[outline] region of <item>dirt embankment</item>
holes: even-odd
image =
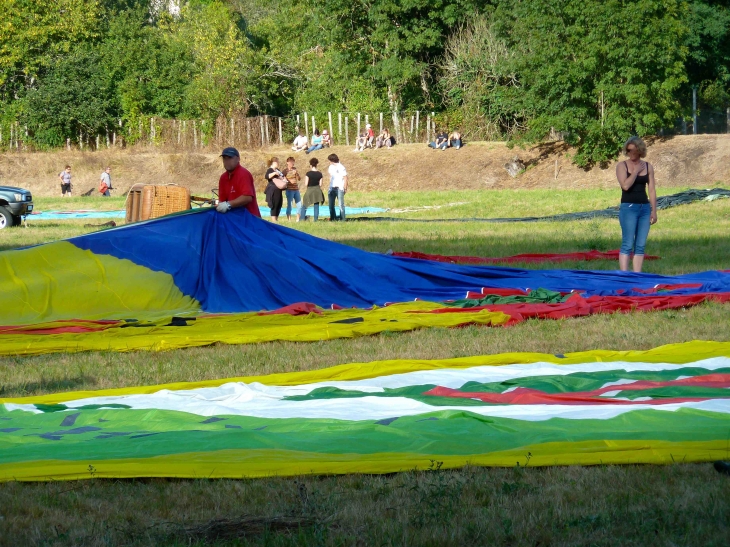
[[[501,143],[470,143],[460,150],[436,151],[421,145],[399,145],[389,150],[373,150],[357,153],[343,146],[333,148],[349,171],[352,189],[360,191],[387,190],[442,190],[451,189],[611,187],[615,185],[615,162],[603,169],[597,166],[589,170],[583,170],[570,163],[571,150],[563,144],[550,144],[529,149],[509,148]],[[46,196],[60,194],[58,174],[66,164],[71,164],[76,195],[97,187],[100,173],[105,166],[111,166],[114,185],[120,192],[139,182],[149,184],[175,183],[189,187],[194,194],[209,195],[223,169],[216,153],[178,153],[147,149],[131,149],[90,152],[70,151],[0,154],[0,185],[24,186],[37,195]],[[650,143],[647,160],[654,165],[658,185],[673,187],[710,187],[718,182],[730,182],[730,135],[678,136]],[[263,189],[263,175],[268,157],[276,154],[282,161],[292,153],[287,147],[274,147],[264,150],[241,151],[242,163],[252,171],[259,189]],[[528,168],[514,179],[503,166],[517,156]],[[294,154],[301,173],[305,172],[310,155]],[[326,169],[328,151],[313,154]]]

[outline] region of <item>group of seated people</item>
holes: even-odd
[[[397,143],[395,137],[390,134],[388,129],[384,128],[378,136],[376,137],[372,128],[371,124],[366,124],[365,130],[358,136],[354,152],[362,151],[366,148],[380,149],[384,147],[389,149]]]
[[[450,134],[442,129],[439,133],[436,134],[435,141],[431,141],[428,146],[434,149],[439,149],[444,150],[447,148],[452,147],[458,150],[463,144],[462,137],[459,131],[455,130]]]
[[[326,129],[321,132],[316,128],[310,143],[308,138],[300,131],[298,135],[294,140],[292,150],[295,151],[304,151],[308,154],[332,145],[331,137]]]
[[[384,128],[380,134],[376,137],[370,123],[368,123],[358,137],[356,141],[355,152],[362,151],[366,148],[378,149],[383,147],[390,148],[396,144],[396,138],[390,134],[388,129]],[[317,128],[310,142],[301,130],[293,142],[292,151],[304,151],[308,154],[332,145],[331,137],[326,129],[320,132]],[[463,144],[462,136],[458,130],[454,130],[451,134],[442,129],[436,134],[435,139],[427,145],[432,148],[444,150],[450,147],[460,149]]]

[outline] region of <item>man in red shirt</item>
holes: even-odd
[[[234,208],[245,207],[253,216],[261,217],[257,201],[253,178],[251,173],[240,165],[240,154],[233,146],[224,149],[221,155],[226,172],[222,174],[219,180],[218,196],[219,200],[216,210],[220,213],[225,213]]]

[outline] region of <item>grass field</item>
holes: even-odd
[[[730,478],[718,475],[709,464],[667,466],[604,466],[596,467],[435,470],[380,476],[302,477],[297,479],[84,481],[76,483],[0,483],[0,545],[531,545],[727,545],[730,534]],[[560,321],[530,321],[508,328],[437,329],[308,344],[278,343],[243,346],[217,346],[159,353],[93,353],[0,359],[0,397],[11,397],[83,389],[96,389],[321,368],[343,363],[398,358],[442,358],[513,351],[567,352],[594,349],[640,349],[697,339],[730,341],[730,305],[708,304],[685,310],[590,317]],[[618,249],[621,239],[617,220],[512,224],[368,222],[290,224],[311,234],[377,252],[410,250],[455,255],[503,256],[521,253]],[[500,191],[390,192],[348,195],[348,206],[440,207],[386,215],[415,219],[533,216],[601,208],[616,204],[616,192],[597,190],[504,190]],[[660,255],[662,260],[645,263],[645,271],[670,274],[730,267],[730,199],[659,211],[659,221],[650,234],[647,253]],[[84,225],[105,220],[44,222],[0,232],[0,251],[90,232]],[[123,207],[123,198],[100,200],[38,198],[36,209]],[[557,267],[588,269],[616,269],[614,262],[566,263]]]

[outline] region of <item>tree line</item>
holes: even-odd
[[[691,116],[691,89],[696,86],[700,108],[720,110],[730,106],[730,6],[719,0],[637,0],[631,3],[603,0],[295,0],[0,0],[0,126],[26,132],[23,137],[37,147],[56,147],[114,131],[121,121],[130,129],[151,118],[193,120],[266,115],[284,117],[305,111],[323,120],[329,112],[437,112],[439,123],[460,128],[467,139],[506,139],[515,143],[540,141],[558,133],[577,150],[573,160],[584,166],[614,158],[621,144],[630,134],[650,135],[674,126],[678,118]]]

